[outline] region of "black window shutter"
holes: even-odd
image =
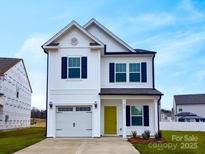
[[[146,62],[142,62],[141,65],[141,82],[147,82],[147,63]]]
[[[82,64],[81,69],[81,77],[84,79],[88,78],[87,77],[87,57],[82,57],[81,60],[81,66]]]
[[[66,79],[67,77],[67,57],[62,57],[61,62],[61,77],[62,79]]]
[[[150,106],[146,105],[144,106],[143,106],[144,120],[144,126],[149,126],[149,107]]]
[[[126,108],[126,126],[130,126],[130,106],[127,105]]]
[[[114,69],[114,63],[109,63],[109,82],[114,82],[114,77],[115,69],[114,71],[115,67]]]

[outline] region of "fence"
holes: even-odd
[[[166,130],[181,131],[205,131],[205,122],[160,122],[160,130]]]

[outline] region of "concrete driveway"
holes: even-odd
[[[121,138],[117,138],[105,137],[106,138],[92,139],[46,139],[38,143],[19,151],[14,154],[139,154],[139,153],[130,143],[125,140]]]

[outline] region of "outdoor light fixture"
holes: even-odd
[[[53,104],[50,100],[49,105],[50,109],[54,108],[53,107]]]
[[[97,108],[97,101],[95,101],[94,106],[96,110]]]

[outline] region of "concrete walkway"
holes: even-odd
[[[117,138],[105,137],[106,138],[92,139],[46,139],[38,143],[19,151],[14,154],[139,154],[139,153],[130,143],[125,140],[121,138]]]

